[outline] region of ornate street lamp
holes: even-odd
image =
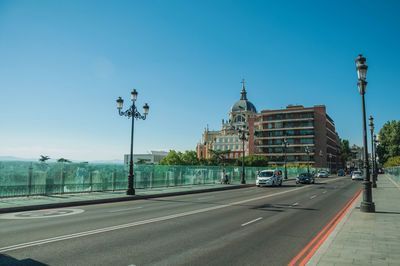
[[[365,63],[366,59],[360,54],[356,60],[356,69],[358,77],[358,81],[357,86],[358,84],[359,91],[362,97],[363,127],[364,149],[365,157],[364,155],[365,164],[364,162],[365,170],[365,174],[363,182],[363,201],[361,202],[360,209],[363,212],[375,212],[375,205],[372,199],[372,192],[370,178],[370,173],[369,169],[367,140],[366,125],[365,99],[366,87],[367,84],[366,79],[366,75],[368,67]]]
[[[246,183],[245,178],[245,174],[244,159],[245,155],[244,142],[248,140],[249,135],[248,131],[247,131],[243,129],[238,129],[238,135],[240,140],[242,140],[242,169],[241,180],[241,184],[245,184]]]
[[[311,150],[310,150],[309,146],[307,146],[305,147],[305,151],[307,154],[307,172],[309,175],[309,163],[310,159],[309,158],[309,154]]]
[[[375,170],[375,180],[378,181],[378,169],[376,157],[377,157],[377,149],[376,151],[377,140],[376,135],[373,136],[374,146],[374,152],[375,150],[374,154]]]
[[[331,167],[332,169],[331,164],[332,155],[330,152],[329,155],[329,174],[333,173],[332,172]]]
[[[131,137],[131,143],[130,156],[129,167],[128,186],[127,195],[135,195],[135,190],[133,186],[134,182],[133,161],[133,146],[134,124],[134,120],[136,119],[140,119],[145,120],[147,115],[149,111],[149,107],[147,103],[143,106],[143,115],[141,115],[138,111],[136,107],[135,102],[137,98],[138,92],[134,89],[131,93],[131,97],[132,103],[131,107],[125,111],[120,111],[123,107],[123,99],[120,97],[116,100],[117,104],[117,108],[120,116],[127,116],[128,118],[132,118]]]
[[[374,117],[370,116],[369,121],[370,121],[369,125],[371,133],[371,160],[373,165],[372,168],[372,187],[375,188],[377,187],[376,180],[376,166],[375,168],[376,163],[374,157],[375,159],[374,153],[375,155],[376,151],[374,148],[374,141],[373,137],[374,127],[373,118]]]
[[[283,142],[284,154],[284,179],[285,179],[289,178],[287,176],[287,148],[289,144],[286,138],[284,138],[282,144]]]

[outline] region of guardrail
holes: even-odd
[[[121,165],[78,163],[45,163],[14,161],[2,161],[0,164],[0,197],[7,197],[56,194],[84,192],[107,191],[123,190],[127,188],[129,167],[125,165]],[[135,178],[134,179],[134,187],[139,189],[144,188],[151,188],[202,184],[219,183],[221,179],[222,166],[178,166],[156,165],[134,165]],[[256,178],[257,171],[268,169],[280,169],[283,173],[283,168],[251,167],[245,167],[246,181],[249,183],[254,183]],[[241,181],[241,167],[228,166],[224,168],[229,177],[230,182],[237,183]],[[295,168],[291,167],[287,169],[289,177],[294,177],[303,172],[307,172],[306,168]],[[310,171],[316,171],[319,169],[310,168]]]

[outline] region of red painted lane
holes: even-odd
[[[307,255],[301,262],[299,265],[304,265],[311,257],[329,235],[334,228],[335,228],[338,223],[342,219],[344,215],[347,211],[352,205],[360,194],[362,190],[361,188],[353,197],[339,212],[324,228],[299,254],[288,264],[288,266],[292,266],[296,264],[296,263],[311,247],[314,243],[315,242],[325,233],[325,234],[322,238]],[[330,228],[326,233],[324,232],[329,228]]]

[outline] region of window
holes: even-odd
[[[294,118],[294,114],[286,114],[286,119],[293,119]]]
[[[275,134],[275,136],[283,136],[283,131],[276,131]]]
[[[301,115],[300,113],[300,118],[312,118],[313,117],[313,113],[302,113]]]
[[[283,152],[283,148],[275,148],[275,152],[278,153],[282,153]]]
[[[268,130],[269,129],[273,128],[273,123],[268,123],[267,126]]]
[[[300,130],[300,135],[313,135],[314,133],[314,131],[312,130]]]
[[[279,114],[281,115],[276,115],[276,120],[282,120],[283,119],[283,115]]]
[[[305,139],[300,139],[300,144],[313,144],[314,142],[315,141],[311,138],[307,138]]]
[[[286,133],[286,135],[291,136],[293,136],[295,134],[294,130],[287,130]]]

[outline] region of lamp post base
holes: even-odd
[[[361,202],[360,209],[363,212],[375,212],[375,204],[372,202],[363,202],[365,201]]]
[[[135,189],[133,188],[129,188],[126,193],[128,195],[135,195]]]
[[[372,186],[373,188],[377,188],[377,184],[375,183],[373,183]]]

